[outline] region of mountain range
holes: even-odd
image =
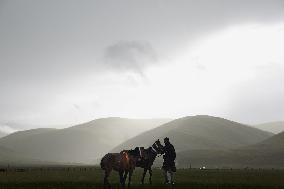
[[[86,123],[63,129],[41,128],[16,132],[0,139],[0,145],[14,152],[16,152],[20,155],[43,161],[65,163],[92,163],[110,150],[118,144],[146,130],[157,126],[169,121],[169,119],[134,119],[118,118],[112,117],[114,118],[105,118],[99,119]]]
[[[276,134],[280,133],[284,131],[284,121],[279,121],[277,122],[271,122],[255,125],[253,125],[253,127],[266,131],[268,131]]]
[[[225,168],[223,167],[232,168],[244,168],[248,167],[253,168],[284,168],[284,132],[282,132],[256,144],[243,147],[235,149],[225,150],[191,150],[180,152],[177,156],[179,157],[178,162],[178,167],[202,167],[204,166],[212,168]]]
[[[34,164],[75,164],[79,163],[90,164],[97,164],[102,156],[106,153],[110,152],[118,152],[124,149],[130,149],[139,146],[147,147],[152,145],[155,140],[169,137],[177,152],[177,158],[176,162],[178,167],[198,167],[205,166],[211,168],[222,168],[226,167],[241,168],[248,167],[279,168],[284,168],[284,133],[275,134],[265,131],[243,124],[217,117],[202,115],[196,116],[189,116],[173,120],[167,119],[130,119],[113,117],[98,119],[82,124],[63,129],[44,128],[21,131],[16,132],[7,136],[0,138],[0,164],[14,163],[16,162]],[[155,162],[155,166],[161,166],[162,157]]]
[[[269,168],[273,167],[284,168],[284,132],[277,135],[242,124],[221,118],[201,115],[201,116],[186,117],[174,120],[156,128],[145,132],[119,145],[112,150],[117,151],[124,149],[134,148],[136,146],[149,146],[153,143],[155,139],[162,139],[165,137],[169,137],[171,142],[175,146],[177,154],[177,158],[176,162],[178,167],[201,167],[205,166],[211,168],[221,168],[228,167],[233,168],[256,167]],[[156,166],[161,166],[162,157],[156,161]]]
[[[169,137],[171,141],[175,144],[177,152],[188,150],[199,149],[228,149],[240,147],[255,144],[268,138],[274,134],[254,128],[235,122],[231,121],[221,118],[203,115],[199,115],[197,116],[190,116],[174,120],[151,130],[143,133],[117,146],[113,151],[120,151],[118,150],[133,148],[137,146],[149,146],[157,139],[162,139],[166,137]]]

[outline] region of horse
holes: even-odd
[[[144,147],[139,147],[140,155],[140,157],[136,163],[136,167],[139,167],[144,169],[143,176],[142,174],[141,184],[144,184],[144,179],[147,172],[148,170],[149,172],[149,183],[152,184],[152,166],[158,154],[160,154],[160,155],[164,153],[163,148],[164,148],[162,144],[161,144],[159,140],[156,140],[152,146],[146,149],[142,148]]]
[[[108,180],[108,178],[113,169],[119,173],[120,181],[120,183],[124,189],[125,187],[125,183],[128,173],[129,173],[128,187],[130,186],[132,174],[135,167],[136,162],[140,155],[138,148],[134,149],[136,150],[124,150],[119,153],[109,153],[107,154],[102,158],[100,163],[101,169],[103,169],[105,173],[104,176],[104,188],[111,188],[111,186]]]

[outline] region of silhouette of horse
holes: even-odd
[[[101,160],[101,164],[100,162],[101,168],[105,171],[104,180],[104,188],[111,188],[111,186],[108,180],[108,178],[113,169],[119,173],[120,181],[120,183],[124,189],[125,187],[125,183],[128,173],[129,173],[128,187],[129,186],[130,186],[132,174],[136,164],[137,159],[140,157],[139,149],[137,148],[134,150],[124,150],[119,153],[109,153],[104,156]]]
[[[141,156],[136,163],[136,167],[140,167],[144,169],[143,175],[142,176],[141,183],[144,184],[144,179],[147,172],[148,170],[150,175],[149,179],[149,183],[152,184],[152,166],[158,154],[163,154],[163,144],[162,146],[159,140],[157,140],[152,146],[146,149],[143,148],[145,147],[139,147],[140,155]]]

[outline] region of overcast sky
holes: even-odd
[[[232,0],[201,0],[197,1],[183,0],[115,0],[111,1],[63,0],[17,0],[0,0],[0,124],[4,130],[22,129],[49,126],[66,126],[103,117],[116,116],[134,118],[148,118],[163,117],[176,118],[189,115],[204,114],[218,116],[249,124],[284,120],[284,0],[248,0],[244,1]]]

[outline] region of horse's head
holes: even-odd
[[[157,153],[158,154],[163,154],[164,152],[163,148],[164,150],[164,146],[160,143],[159,139],[157,140],[156,140],[152,146]]]

